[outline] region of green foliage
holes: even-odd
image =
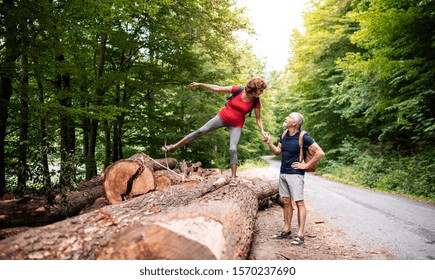
[[[304,16],[305,33],[293,32],[291,43],[293,53],[286,70],[273,82],[276,105],[273,109],[277,121],[275,135],[282,129],[280,124],[284,117],[293,111],[301,112],[307,120],[304,128],[314,137],[327,154],[321,165],[321,172],[343,180],[372,188],[377,188],[433,198],[434,146],[434,118],[435,98],[433,85],[435,56],[434,32],[435,20],[433,12],[435,1],[420,1],[366,0],[342,1],[335,0],[313,1]]]
[[[23,1],[5,2],[0,7],[0,78],[6,83],[11,80],[10,92],[5,85],[0,92],[2,132],[0,142],[5,155],[0,167],[10,190],[18,189],[18,180],[27,173],[27,188],[42,189],[68,182],[73,189],[74,182],[102,171],[107,164],[138,152],[144,152],[155,158],[163,157],[160,146],[175,142],[201,126],[221,109],[227,96],[202,89],[188,89],[187,85],[193,81],[224,85],[244,85],[250,77],[263,74],[264,64],[253,53],[251,45],[235,38],[234,31],[251,29],[248,20],[232,1],[224,0],[215,5],[210,0],[70,1]],[[285,71],[270,73],[269,87],[261,97],[263,126],[276,140],[281,134],[283,118],[293,111],[303,113],[306,121],[304,127],[326,152],[319,171],[369,187],[385,189],[432,198],[434,193],[435,91],[434,1],[405,0],[313,0],[304,15],[305,32],[293,32],[291,39],[292,54]],[[175,152],[174,157],[225,169],[229,167],[228,131],[220,129]],[[254,118],[247,118],[238,149],[240,162],[245,163],[269,153],[261,138]],[[61,167],[55,175],[46,171],[46,164]],[[53,181],[46,182],[47,173]],[[7,189],[2,184],[0,194]]]
[[[13,6],[1,5],[0,41],[2,45],[0,56],[2,64],[1,78],[10,77],[15,90],[7,101],[3,103],[3,91],[0,96],[3,112],[9,112],[2,121],[6,124],[5,145],[5,166],[0,167],[4,169],[10,189],[16,189],[17,170],[32,169],[27,178],[27,188],[42,188],[42,180],[47,174],[43,165],[60,166],[59,179],[73,189],[74,182],[102,171],[107,164],[138,152],[144,152],[155,158],[163,157],[161,146],[165,143],[172,143],[199,127],[218,112],[223,105],[226,96],[200,90],[188,90],[187,85],[193,81],[229,85],[244,84],[252,75],[261,75],[264,66],[253,54],[252,47],[236,39],[233,32],[249,28],[248,21],[232,1],[219,1],[219,6],[208,0],[179,1],[175,0],[130,1],[120,0],[106,1],[73,0],[69,1],[15,1]],[[228,138],[225,130],[219,130],[177,152],[176,156],[191,161],[201,160],[206,165],[226,165],[228,161]],[[24,70],[20,57],[28,56],[28,82],[25,86],[21,83]],[[23,155],[14,143],[24,138],[29,148]],[[27,110],[21,106],[24,98],[28,105],[28,119],[23,117]],[[29,124],[28,134],[19,134],[24,124]],[[33,151],[52,158],[50,162]],[[57,183],[56,174],[50,174],[53,183]],[[0,194],[6,190],[2,184]],[[65,136],[68,131],[73,139]]]
[[[245,161],[240,164],[240,167],[238,167],[238,170],[248,170],[257,168],[262,167],[266,167],[269,165],[268,161],[265,160],[260,158],[252,158],[254,159],[249,159]]]
[[[430,11],[434,8],[434,2],[409,1],[396,3],[395,1],[373,1],[367,8],[351,12],[348,17],[360,23],[361,28],[350,37],[353,43],[366,50],[366,54],[356,53],[349,53],[337,64],[346,74],[346,79],[334,89],[336,94],[340,96],[340,101],[350,105],[345,112],[347,119],[364,127],[370,127],[369,133],[377,136],[383,141],[395,136],[398,142],[408,141],[410,137],[414,144],[428,144],[434,140],[433,127],[434,120],[433,109],[434,99],[433,84],[429,81],[434,78],[433,64],[434,60],[433,36],[434,16]],[[359,120],[363,116],[363,123]]]
[[[435,164],[433,160],[433,150],[429,153],[418,153],[414,156],[404,156],[394,153],[376,154],[364,152],[358,154],[357,149],[351,149],[354,151],[344,148],[340,157],[336,160],[326,160],[326,165],[319,171],[326,176],[349,183],[376,189],[419,197],[431,201],[435,201],[435,179],[433,175],[435,168]]]
[[[313,4],[315,8],[304,15],[306,29],[305,34],[294,32],[291,43],[293,55],[291,58],[286,72],[277,79],[279,87],[276,99],[279,100],[280,105],[277,119],[281,122],[291,111],[297,111],[303,114],[306,119],[305,129],[321,143],[323,148],[328,150],[333,148],[336,144],[346,137],[347,133],[353,130],[347,122],[341,118],[342,105],[333,101],[333,87],[344,79],[343,71],[336,67],[336,60],[350,51],[355,50],[355,45],[350,42],[350,36],[356,24],[344,17],[350,9],[350,1],[326,1]],[[336,134],[330,134],[331,129]]]

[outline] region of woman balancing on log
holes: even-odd
[[[238,183],[236,173],[238,161],[237,152],[237,147],[241,134],[242,129],[245,122],[245,115],[254,110],[257,124],[264,138],[268,135],[263,128],[260,111],[261,105],[259,97],[267,87],[266,81],[259,77],[254,77],[249,80],[245,87],[241,86],[220,86],[216,85],[193,82],[188,86],[189,88],[200,87],[217,92],[223,92],[232,94],[223,108],[219,111],[217,115],[211,119],[200,128],[182,138],[181,140],[174,144],[162,147],[162,151],[170,153],[202,136],[207,133],[219,128],[228,127],[230,134],[230,148],[231,180],[230,185],[235,185]]]

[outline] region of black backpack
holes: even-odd
[[[234,97],[241,93],[243,91],[244,87],[242,86],[240,86],[239,89],[230,96],[228,97],[226,102],[225,105]],[[256,97],[249,111],[249,116],[250,118],[251,114],[252,111],[258,103],[260,99],[259,97]]]

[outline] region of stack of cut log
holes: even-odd
[[[92,196],[95,202],[94,206],[82,209],[74,216],[54,223],[44,220],[48,225],[31,228],[0,241],[0,259],[157,259],[247,259],[254,232],[254,227],[259,201],[277,194],[277,183],[259,179],[242,182],[236,186],[229,186],[229,178],[223,175],[219,170],[202,168],[200,163],[190,164],[181,162],[176,170],[177,162],[174,158],[155,160],[143,154],[137,154],[130,158],[118,161],[108,167],[102,175],[81,184],[81,188],[89,187],[87,196],[85,190],[78,191],[78,196],[87,197]],[[10,216],[0,213],[0,228],[10,223]],[[50,207],[46,207],[42,212],[56,212]],[[102,196],[89,191],[99,188]],[[18,210],[12,207],[8,211]],[[43,216],[40,212],[34,216]],[[21,202],[15,202],[16,207]],[[17,221],[11,224],[21,224]]]

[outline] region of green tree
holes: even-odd
[[[245,66],[253,61],[252,50],[246,51],[235,38],[234,31],[247,28],[248,22],[232,1],[219,1],[219,5],[209,0],[97,1],[43,1],[23,0],[19,1],[2,1],[0,31],[1,85],[0,100],[2,105],[0,128],[1,132],[0,193],[21,188],[51,190],[54,184],[64,191],[72,187],[77,180],[92,177],[110,163],[140,151],[162,157],[160,148],[165,140],[170,141],[181,136],[220,108],[225,97],[206,95],[205,99],[197,98],[198,92],[186,90],[187,84],[194,80],[218,83],[239,83],[262,70],[261,63]],[[192,160],[199,158],[213,162],[219,156],[207,157],[209,146],[197,146],[191,154]],[[214,135],[222,139],[222,132]],[[216,140],[217,145],[222,145],[222,141]],[[16,170],[24,170],[19,175]]]
[[[405,150],[409,148],[414,149],[415,144],[420,147],[425,147],[434,141],[434,111],[435,99],[433,81],[435,77],[434,66],[435,49],[433,48],[435,20],[433,13],[435,6],[434,1],[397,1],[382,0],[360,4],[356,10],[351,14],[351,18],[360,24],[361,28],[351,36],[351,40],[366,52],[349,52],[339,63],[340,68],[346,73],[346,79],[335,89],[341,97],[341,101],[348,105],[343,114],[350,122],[366,130],[384,143],[393,143],[398,149]],[[411,140],[414,145],[408,145]]]
[[[1,107],[0,114],[0,197],[6,192],[6,155],[5,151],[6,147],[6,140],[7,124],[9,116],[8,110],[10,99],[13,93],[13,80],[17,78],[16,73],[16,61],[20,55],[20,45],[18,25],[21,19],[19,11],[12,0],[6,0],[1,2],[0,11],[0,35],[2,39],[1,55],[0,80],[0,103]]]
[[[433,158],[435,151],[430,143],[434,142],[434,93],[433,88],[434,70],[434,27],[434,1],[394,1],[390,0],[348,1],[314,1],[304,17],[306,32],[302,34],[295,32],[292,41],[293,53],[287,69],[274,83],[280,91],[275,97],[283,104],[273,110],[279,120],[290,111],[298,111],[306,115],[308,129],[325,150],[328,156],[323,162],[329,163],[323,170],[342,178],[370,187],[376,187],[433,198],[434,185],[433,172],[435,165]],[[409,178],[404,178],[403,174],[414,174]]]
[[[311,9],[304,14],[305,30],[304,34],[294,31],[291,42],[292,52],[288,67],[278,80],[280,91],[277,98],[279,106],[275,111],[280,122],[292,111],[297,111],[303,114],[306,118],[305,128],[315,137],[325,150],[331,150],[349,134],[356,131],[341,117],[343,105],[335,101],[333,88],[345,78],[342,70],[337,67],[336,61],[349,52],[356,50],[356,46],[350,41],[350,37],[359,26],[345,16],[352,10],[352,1],[326,0],[328,1],[313,1]]]

